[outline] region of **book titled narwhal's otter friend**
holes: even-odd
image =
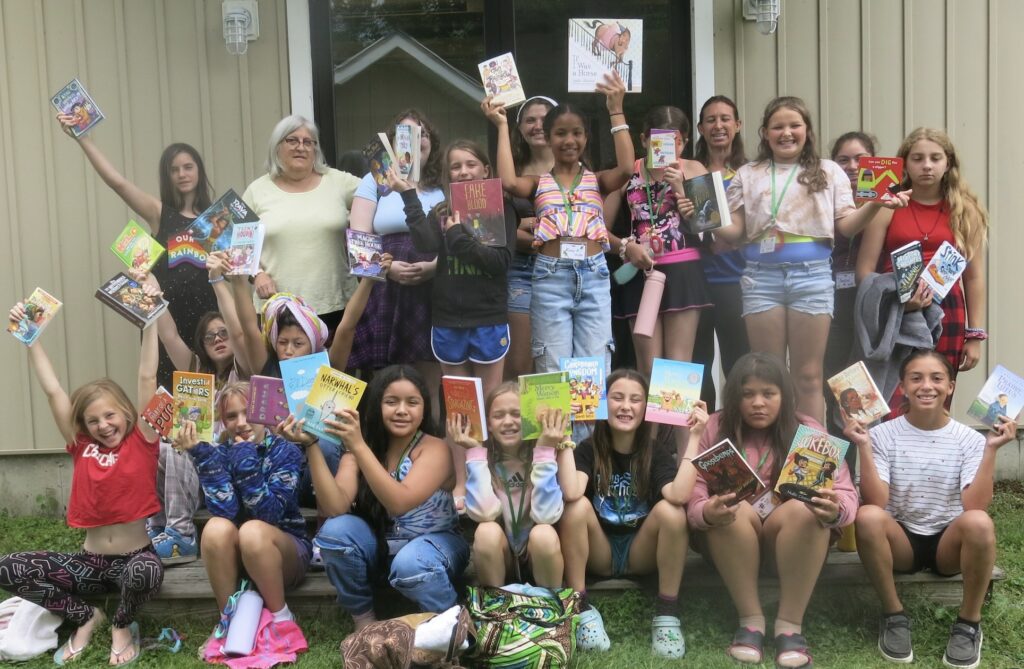
[[[340,440],[334,435],[326,431],[325,420],[337,421],[335,412],[347,408],[355,410],[366,387],[366,382],[334,369],[327,365],[323,365],[319,369],[313,384],[304,402],[301,418],[305,420],[303,430],[318,437],[319,439],[340,445]]]

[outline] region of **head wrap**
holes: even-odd
[[[289,311],[308,338],[311,344],[313,352],[323,351],[328,334],[328,328],[312,308],[300,297],[291,293],[281,292],[273,295],[265,302],[262,312],[263,323],[262,328],[263,337],[268,347],[273,350],[279,331],[279,317],[285,309]]]
[[[558,106],[558,102],[548,96],[537,95],[529,98],[520,105],[516,117],[516,124],[519,124],[523,110],[535,102],[544,102],[548,104],[553,108]]]

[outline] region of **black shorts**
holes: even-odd
[[[948,526],[944,527],[940,532],[932,535],[921,535],[910,531],[904,525],[899,524],[911,545],[913,557],[911,568],[903,573],[914,573],[926,568],[940,575],[953,575],[951,574],[943,574],[937,569],[936,558],[938,545]]]

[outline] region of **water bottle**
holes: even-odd
[[[263,607],[262,597],[256,592],[252,590],[247,590],[240,595],[237,601],[235,610],[231,617],[227,634],[223,647],[224,653],[229,655],[248,656],[253,652],[255,646],[257,630]]]
[[[660,309],[666,278],[665,274],[657,270],[652,270],[647,274],[634,326],[633,333],[640,336],[651,337],[654,332]]]

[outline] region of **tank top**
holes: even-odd
[[[696,249],[700,242],[699,236],[686,233],[681,226],[682,221],[678,211],[677,195],[667,181],[651,179],[642,159],[634,162],[634,171],[626,187],[625,198],[630,210],[631,226],[637,236],[649,235],[658,263],[669,263],[700,259]]]
[[[564,237],[579,237],[600,242],[605,251],[610,250],[607,230],[603,216],[603,202],[596,174],[581,165],[578,184],[570,190],[564,190],[550,172],[540,176],[533,203],[537,213],[537,221],[534,231],[534,246],[540,247],[545,242]],[[566,207],[566,199],[570,202],[571,216]]]
[[[458,515],[455,508],[453,495],[450,491],[438,489],[420,505],[392,519],[392,523],[385,534],[389,548],[389,555],[393,555],[409,541],[425,534],[452,531],[458,527]],[[422,431],[418,431],[403,453],[396,470],[391,474],[398,482],[407,476],[413,465],[411,454],[423,437]]]

